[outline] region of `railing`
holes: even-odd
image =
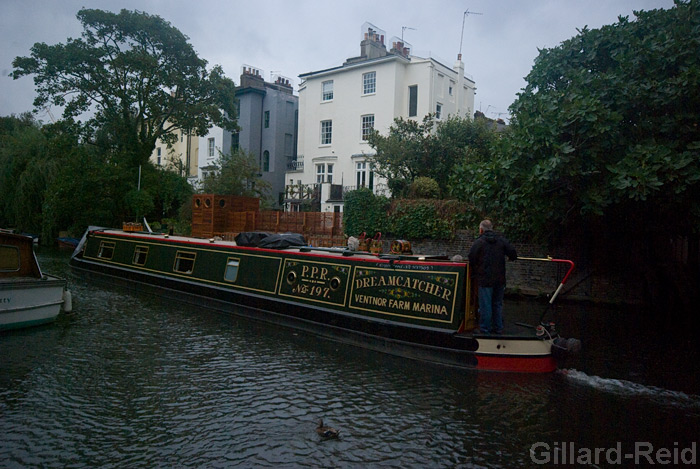
[[[285,186],[285,199],[288,201],[306,201],[319,200],[321,196],[320,188],[321,184],[303,184],[299,183]],[[345,195],[351,191],[356,190],[356,186],[344,186],[335,184],[331,184],[328,195],[330,200],[337,201],[345,200]],[[375,195],[380,195],[389,196],[390,194],[387,184],[376,184],[372,190]]]
[[[302,160],[296,160],[294,161],[290,161],[287,165],[287,170],[290,171],[303,171],[304,167],[304,161]]]
[[[294,160],[292,160],[288,161],[287,166],[287,171],[303,171],[304,167],[304,155],[298,154]]]
[[[285,186],[285,199],[292,200],[311,200],[315,198],[320,186],[316,184],[303,184],[302,183]]]
[[[373,193],[376,195],[382,195],[389,196],[390,192],[388,186],[385,184],[375,184],[373,188],[371,188]],[[343,196],[348,192],[356,190],[358,186],[343,186]],[[367,186],[361,186],[361,188],[370,188]]]

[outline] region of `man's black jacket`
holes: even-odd
[[[492,287],[495,285],[505,285],[506,281],[505,270],[505,258],[507,255],[510,260],[514,260],[518,257],[516,251],[506,238],[493,231],[486,231],[476,239],[469,252],[468,257],[472,274],[476,279],[479,287]]]

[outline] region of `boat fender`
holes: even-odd
[[[390,250],[391,254],[399,254],[412,255],[412,250],[410,242],[406,240],[395,240],[391,243]]]
[[[377,232],[374,237],[370,241],[369,245],[369,249],[370,253],[375,254],[381,254],[382,250],[381,233]]]
[[[71,290],[65,289],[63,293],[63,311],[67,313],[73,312],[72,311],[72,295],[70,291]]]

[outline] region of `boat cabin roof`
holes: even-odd
[[[352,251],[344,247],[329,247],[297,246],[280,249],[240,246],[234,241],[224,240],[218,237],[210,238],[196,238],[160,233],[138,232],[132,232],[115,229],[94,230],[110,235],[122,236],[142,239],[146,238],[166,240],[176,243],[210,245],[229,247],[236,247],[247,250],[261,250],[268,251],[281,250],[287,253],[299,253],[313,256],[353,258],[359,260],[391,262],[395,261],[460,264],[467,261],[452,261],[445,255],[426,255],[422,254],[406,255],[396,255],[388,253],[378,255],[363,251]]]

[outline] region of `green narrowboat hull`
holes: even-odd
[[[474,317],[467,264],[436,257],[402,256],[380,256],[337,249],[314,249],[309,247],[278,249],[238,246],[233,242],[104,229],[91,229],[86,233],[71,259],[71,265],[80,271],[94,273],[131,287],[145,288],[159,295],[280,325],[301,329],[329,338],[380,351],[422,360],[460,367],[510,371],[547,372],[555,369],[556,364],[551,352],[552,342],[532,333],[515,336],[480,336],[469,333]]]

